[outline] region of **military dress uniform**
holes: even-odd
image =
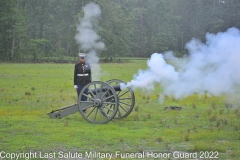
[[[81,91],[84,87],[86,85],[91,82],[91,71],[90,64],[84,62],[80,62],[76,64],[75,63],[74,74],[74,86],[77,86],[77,89],[78,97]],[[86,101],[87,99],[87,97],[86,96],[82,96],[81,99],[82,101]],[[84,92],[84,94],[87,94],[88,90],[87,88]]]

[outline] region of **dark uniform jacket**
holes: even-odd
[[[87,84],[91,82],[91,69],[89,64],[88,63],[84,63],[78,62],[80,63],[75,64],[74,75],[74,85],[81,84]]]

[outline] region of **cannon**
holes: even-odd
[[[50,118],[61,118],[77,112],[81,114],[84,119],[91,123],[100,124],[108,123],[110,121],[114,118],[117,119],[121,119],[125,118],[130,114],[133,109],[135,102],[135,98],[134,93],[130,87],[127,87],[121,90],[120,84],[125,82],[121,80],[114,79],[106,82],[98,81],[94,81],[86,85],[81,91],[79,95],[78,102],[77,104],[69,105],[52,111],[48,114]],[[83,96],[87,97],[87,101],[82,101],[81,98]],[[87,92],[83,92],[87,90]]]

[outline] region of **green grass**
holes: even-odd
[[[11,152],[27,152],[32,151],[48,153],[58,151],[70,152],[78,151],[76,152],[94,151],[115,153],[116,151],[127,152],[145,152],[149,151],[158,152],[170,152],[179,151],[188,152],[215,151],[219,151],[219,159],[239,159],[240,155],[240,115],[238,110],[239,104],[232,102],[233,108],[227,108],[225,102],[225,97],[200,97],[193,95],[182,100],[176,100],[171,97],[166,97],[163,105],[158,102],[159,88],[152,94],[148,95],[143,94],[140,90],[135,91],[135,107],[132,112],[127,118],[120,120],[115,119],[106,124],[97,125],[89,123],[83,119],[78,112],[62,119],[50,119],[47,114],[52,110],[66,105],[73,104],[77,102],[76,92],[73,88],[73,72],[74,64],[14,64],[2,63],[0,66],[0,116],[0,151]],[[128,63],[111,63],[101,64],[102,72],[102,81],[106,81],[112,79],[120,79],[126,81],[130,81],[139,68],[146,69],[146,60],[132,60]],[[181,111],[171,110],[164,110],[164,107],[174,105],[183,107]]]

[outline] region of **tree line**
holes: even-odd
[[[237,17],[240,17],[240,0],[141,0],[0,0],[0,60],[3,61],[23,61],[27,60],[36,61],[44,58],[47,60],[52,57],[76,57],[79,50],[81,50],[75,39],[77,25],[79,24],[79,17],[83,16],[83,9],[84,5],[90,2],[94,2],[100,5],[102,13],[98,26],[98,33],[105,44],[107,50],[102,51],[100,57],[148,57],[155,52],[161,53],[172,49],[179,57],[186,53],[184,44],[194,37],[204,41],[206,32],[215,33],[220,32],[232,27],[240,28],[240,22]]]

